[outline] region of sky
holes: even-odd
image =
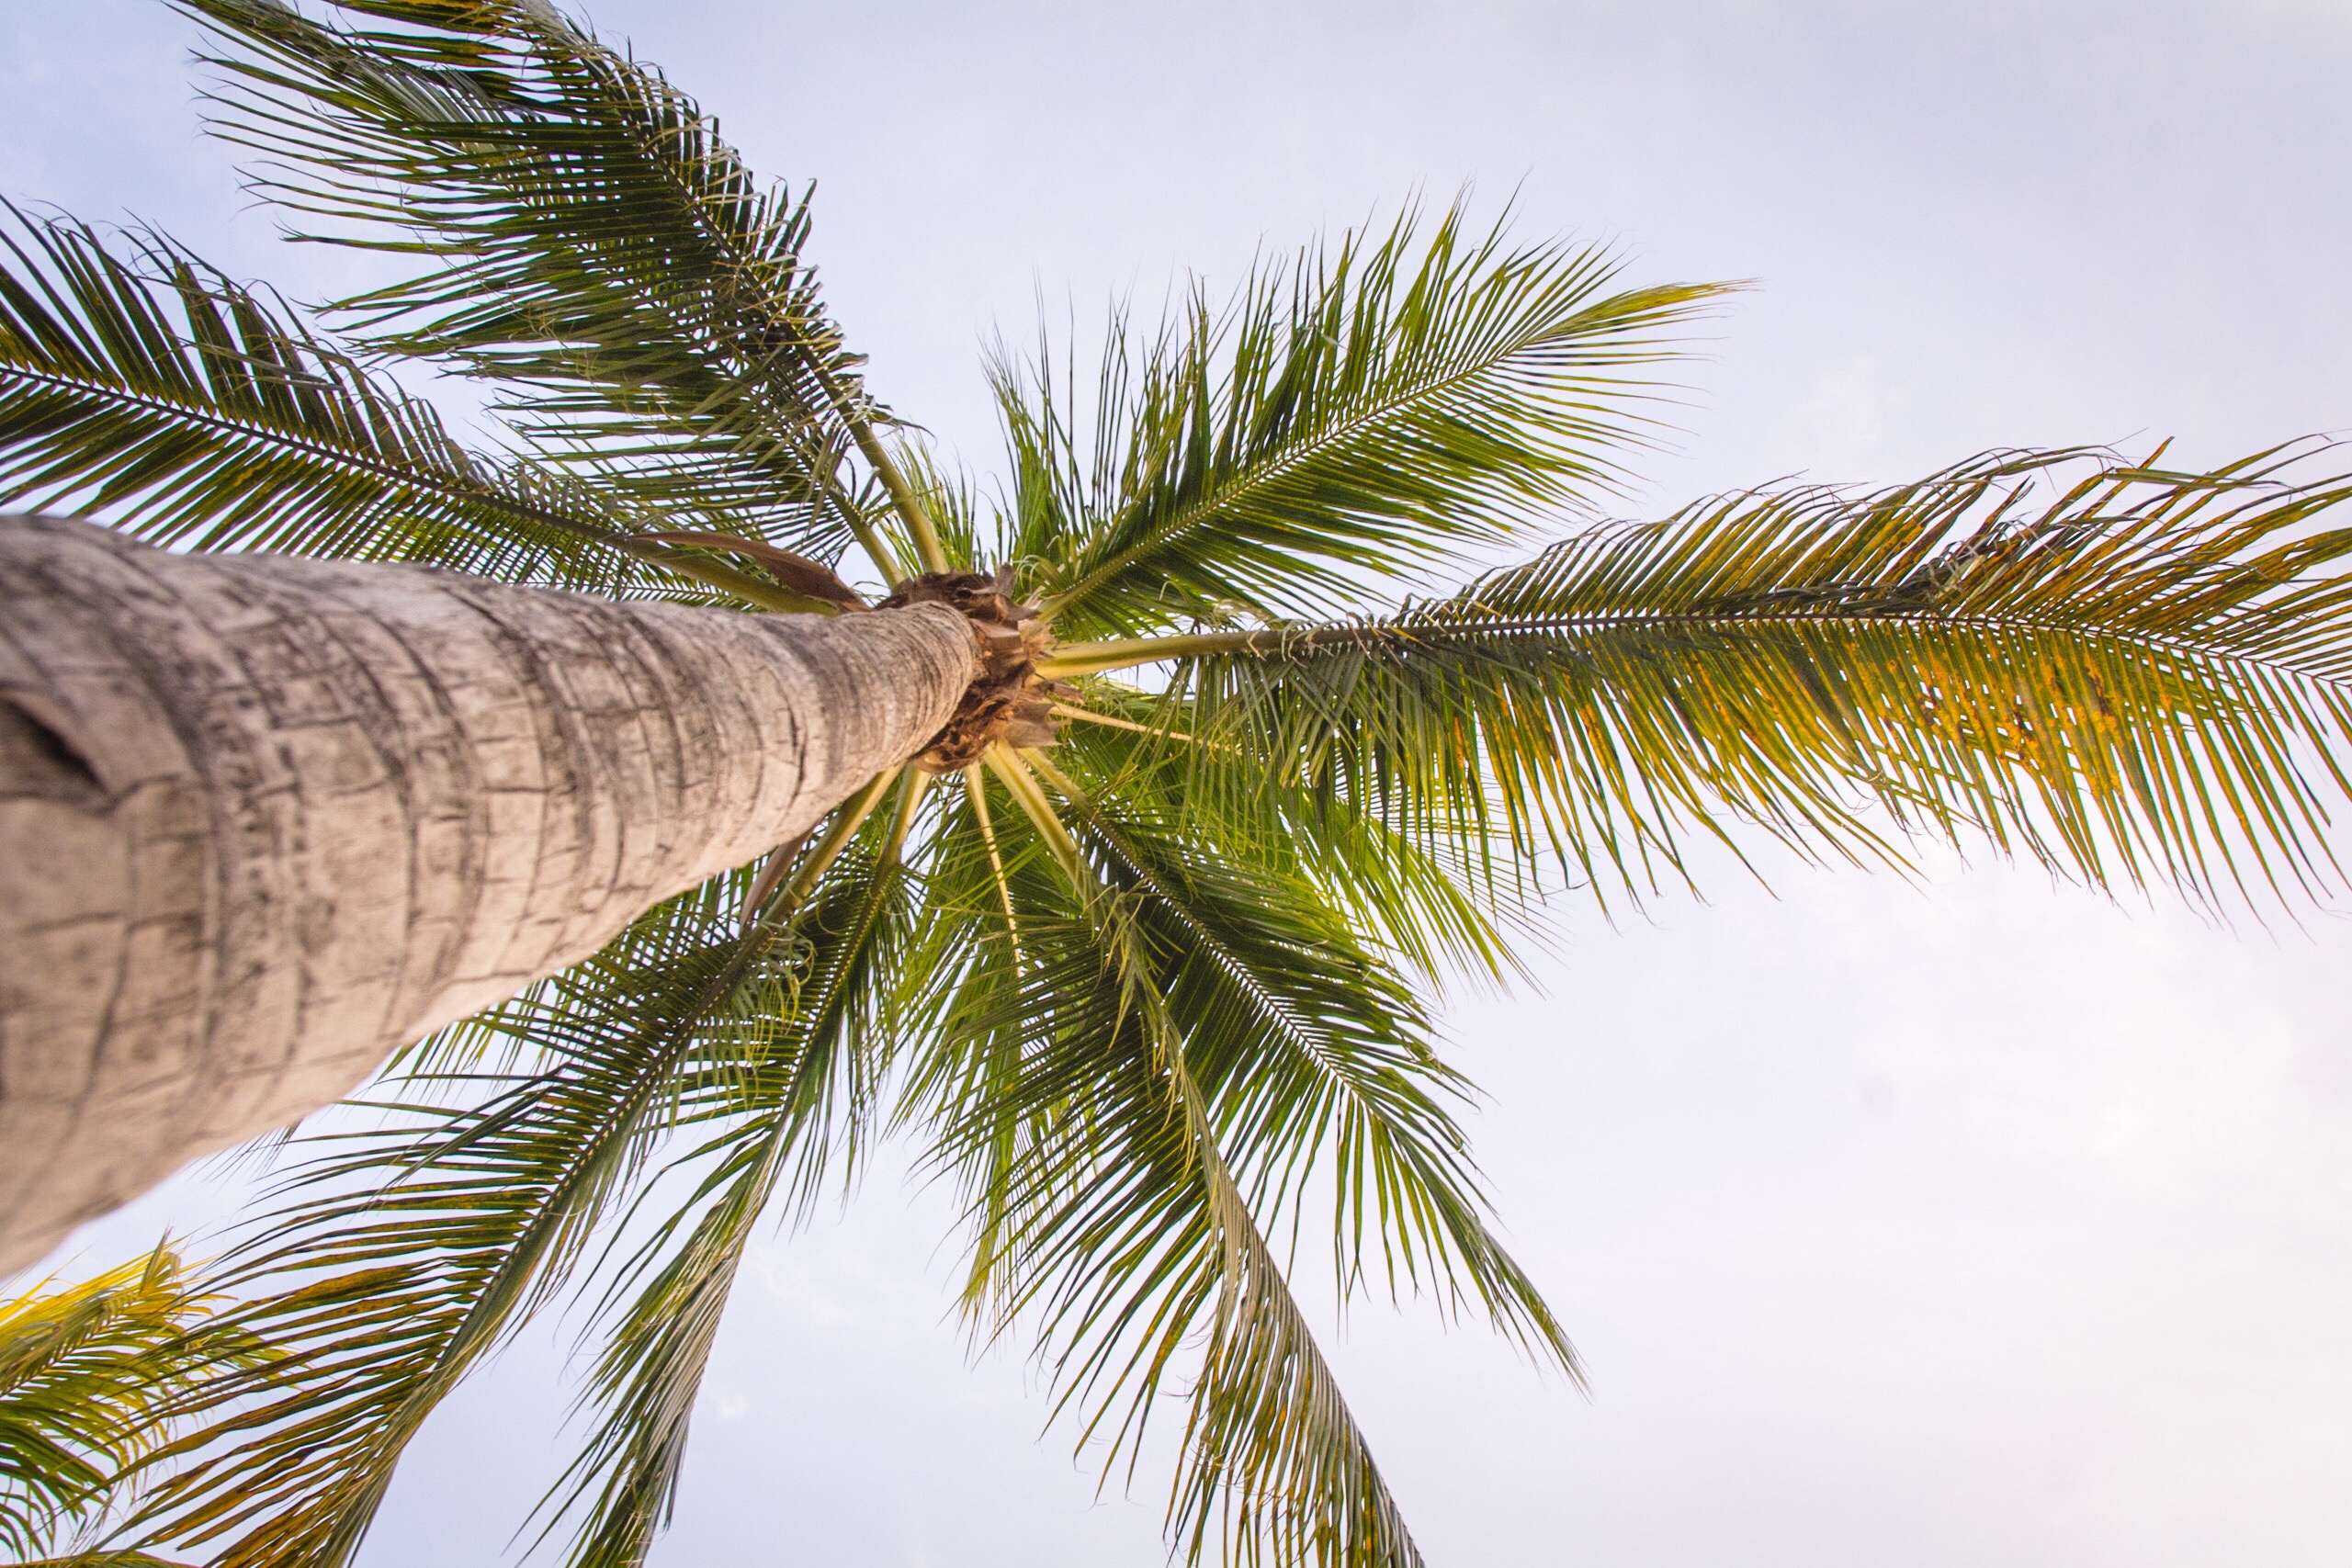
[[[1431,1564],[2008,1568],[2304,1567],[2352,1561],[2352,924],[2329,912],[2267,928],[2201,921],[2167,897],[2106,899],[1983,858],[1932,857],[1920,884],[1762,861],[1769,886],[1718,863],[1689,898],[1616,923],[1564,898],[1530,987],[1448,998],[1450,1055],[1487,1092],[1470,1124],[1513,1246],[1558,1307],[1592,1370],[1590,1399],[1427,1308],[1357,1303],[1326,1341]],[[2177,441],[2173,463],[2219,462],[2297,434],[2352,430],[2351,11],[2334,4],[1786,4],[917,5],[603,0],[589,15],[698,96],[763,171],[819,185],[813,254],[879,393],[984,481],[997,471],[980,357],[989,342],[1096,322],[1114,295],[1149,313],[1195,276],[1221,292],[1255,255],[1470,187],[1478,211],[1617,247],[1633,280],[1755,279],[1709,329],[1670,448],[1645,463],[1630,513],[1782,476],[1886,483],[1996,446]],[[1097,1495],[1016,1349],[974,1357],[950,1316],[946,1207],[885,1159],[843,1212],[762,1247],[729,1318],[662,1563],[1100,1568],[1159,1562],[1157,1476]],[[365,275],[351,258],[280,244],[196,125],[182,19],[140,0],[0,0],[0,193],[104,220],[136,212],[229,269],[319,298]],[[561,1338],[532,1335],[428,1429],[362,1562],[492,1564],[560,1452]],[[84,1234],[70,1254],[95,1265],[220,1214],[235,1184],[189,1178]]]

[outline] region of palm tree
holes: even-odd
[[[70,224],[32,228],[0,354],[0,474],[17,501],[98,508],[154,544],[449,565],[515,584],[868,621],[830,568],[859,555],[898,602],[944,601],[979,628],[987,666],[916,759],[876,769],[806,834],[654,905],[598,953],[404,1051],[374,1090],[383,1122],[314,1145],[217,1281],[284,1359],[206,1386],[209,1427],[173,1446],[135,1534],[251,1565],[349,1562],[412,1436],[447,1393],[550,1302],[583,1298],[597,1337],[582,1448],[542,1511],[582,1566],[640,1562],[674,1495],[698,1382],[748,1238],[851,1173],[873,1138],[906,1133],[962,1196],[969,1249],[961,1300],[978,1333],[1032,1332],[1067,1422],[1119,1474],[1167,1395],[1185,1408],[1168,1528],[1185,1558],[1402,1565],[1420,1558],[1288,1285],[1288,1252],[1329,1204],[1340,1290],[1426,1292],[1578,1376],[1564,1329],[1494,1235],[1457,1115],[1467,1087],[1435,1051],[1426,981],[1461,968],[1508,975],[1515,939],[1558,882],[1634,901],[1678,886],[1692,842],[1777,840],[1811,858],[1901,866],[1913,839],[1989,844],[2100,886],[2164,883],[2214,906],[2325,893],[2352,694],[2344,532],[2315,521],[2347,491],[2291,446],[2199,474],[2083,451],[1996,453],[1874,493],[1790,487],[1716,498],[1645,525],[1587,525],[1656,425],[1656,364],[1713,287],[1620,289],[1607,255],[1474,232],[1457,211],[1264,265],[1228,305],[1195,297],[1157,335],[1115,329],[1091,388],[1047,355],[993,367],[1010,450],[1001,492],[984,499],[864,394],[803,262],[807,205],[760,186],[678,90],[535,0],[374,0],[316,24],[277,0],[185,0],[220,33],[219,126],[261,155],[260,188],[339,239],[417,259],[421,271],[336,307],[337,338],[151,236],[124,250]],[[514,449],[469,455],[378,367],[402,355],[492,383]]]

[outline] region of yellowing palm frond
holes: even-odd
[[[198,1387],[223,1372],[268,1363],[266,1348],[219,1316],[227,1301],[193,1281],[176,1255],[160,1246],[151,1256],[72,1285],[43,1284],[0,1306],[0,1548],[28,1555],[53,1544],[74,1526],[94,1526],[162,1443]]]
[[[2271,452],[2205,474],[2175,473],[2070,454],[1994,454],[1916,484],[1864,495],[1802,488],[1702,502],[1662,524],[1597,529],[1449,595],[1358,621],[1061,649],[1067,671],[1156,654],[1185,660],[1176,682],[1195,730],[1227,749],[1197,750],[1193,768],[1213,774],[1234,753],[1269,759],[1288,784],[1343,799],[1409,838],[1434,844],[1501,840],[1519,855],[1555,854],[1572,878],[1643,894],[1679,878],[1691,834],[1730,843],[1745,825],[1814,855],[1899,860],[1905,833],[1990,843],[2104,886],[2167,881],[2203,899],[2315,896],[2340,879],[2326,828],[2341,794],[2352,694],[2352,531],[2312,526],[2352,486],[2312,468],[2324,451]]]

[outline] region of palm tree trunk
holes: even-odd
[[[805,830],[879,770],[914,754],[945,722],[975,674],[975,636],[960,615],[938,604],[830,618],[738,614],[511,587],[428,569],[254,556],[191,556],[155,551],[80,521],[0,518],[0,1273],[35,1258],[74,1226],[135,1196],[190,1159],[288,1123],[346,1093],[394,1049],[589,955],[651,904]]]

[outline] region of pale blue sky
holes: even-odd
[[[1473,1332],[1358,1306],[1333,1352],[1433,1564],[1980,1568],[2318,1568],[2352,1560],[2352,1060],[2344,921],[2269,934],[2210,930],[2166,903],[2120,908],[2002,867],[1939,865],[1928,888],[1775,865],[1774,897],[1717,867],[1710,907],[1674,903],[1620,931],[1565,901],[1540,995],[1456,1003],[1456,1059],[1493,1095],[1475,1131],[1511,1232],[1592,1363],[1594,1401],[1530,1374]],[[2352,220],[2346,216],[2352,12],[2325,4],[1283,6],[795,5],[600,4],[591,14],[701,96],[760,167],[820,184],[814,253],[881,392],[986,477],[994,458],[977,351],[991,332],[1098,316],[1114,291],[1155,303],[1187,268],[1230,280],[1253,252],[1472,182],[1491,205],[1516,189],[1522,228],[1614,240],[1640,278],[1754,276],[1694,376],[1679,450],[1651,464],[1640,510],[1800,469],[1834,479],[1901,479],[1991,445],[2182,437],[2181,457],[2211,461],[2303,431],[2352,429]],[[1063,1568],[1157,1563],[1155,1494],[1096,1504],[1011,1357],[971,1369],[946,1314],[944,1212],[881,1168],[844,1220],[765,1249],[742,1291],[700,1419],[679,1521],[656,1562]],[[106,219],[133,209],[233,269],[324,294],[353,264],[276,244],[193,125],[180,20],[141,0],[0,0],[0,192]],[[489,1564],[549,1468],[557,1356],[535,1341],[449,1411],[404,1472],[368,1563]],[[219,1202],[191,1183],[85,1240],[109,1258]]]

